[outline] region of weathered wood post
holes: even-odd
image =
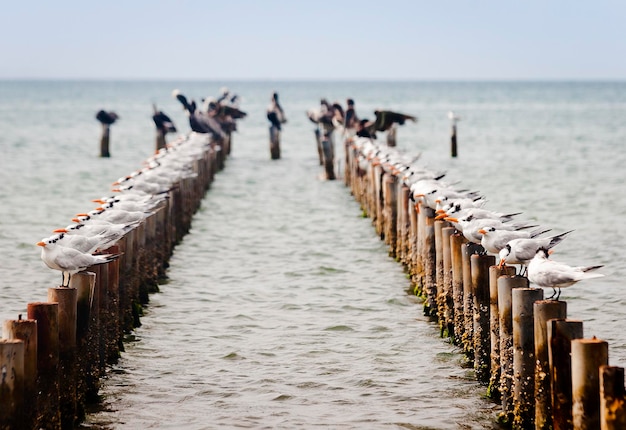
[[[102,132],[100,142],[100,156],[104,158],[110,157],[109,142],[110,144],[110,126],[107,124],[102,124]]]
[[[275,125],[271,125],[269,129],[270,141],[270,155],[272,160],[280,159],[280,135],[281,133],[279,128]]]
[[[375,222],[376,231],[380,238],[384,239],[384,216],[383,185],[383,170],[381,165],[377,161],[373,164],[374,170],[373,168],[374,181],[372,189],[373,193],[373,198],[375,206],[375,215],[373,219]]]
[[[501,364],[500,359],[500,314],[498,306],[498,278],[501,276],[515,276],[515,268],[511,266],[501,267],[494,265],[489,268],[489,281],[490,309],[489,318],[490,344],[491,348],[490,359],[490,377],[487,395],[496,402],[500,402],[500,379],[501,375],[500,368]]]
[[[36,428],[61,428],[59,389],[59,342],[58,303],[35,302],[27,304],[27,315],[29,319],[37,321],[37,337],[38,343],[37,352],[38,356],[37,363],[38,372],[37,385],[38,389],[37,404],[37,417]]]
[[[513,369],[514,373],[513,386],[514,401],[515,405],[514,412],[513,427],[519,429],[533,428],[535,415],[534,406],[534,376],[535,372],[534,323],[533,311],[535,302],[543,299],[543,289],[535,288],[519,288],[512,291],[513,342]]]
[[[451,121],[451,157],[455,158],[457,155],[457,122],[461,119],[457,116],[451,110],[448,114]]]
[[[513,384],[514,375],[513,366],[514,359],[512,303],[512,293],[513,289],[528,287],[528,282],[527,278],[519,276],[500,276],[498,279],[498,299],[500,336],[500,369],[501,373],[500,390],[502,409],[501,421],[512,424],[514,407]]]
[[[481,383],[488,384],[490,376],[490,355],[491,351],[490,344],[491,339],[490,332],[490,297],[489,274],[489,268],[495,264],[495,256],[491,255],[481,255],[473,254],[470,259],[473,294],[473,332],[474,366],[477,380]]]
[[[0,342],[0,428],[9,430],[12,429],[30,429],[24,425],[24,382],[25,378],[24,369],[24,341],[17,339],[2,339]]]
[[[386,139],[387,145],[390,147],[396,147],[397,143],[397,130],[398,126],[394,123],[390,127],[387,132]]]
[[[443,319],[442,326],[444,330],[444,336],[450,337],[454,337],[454,306],[453,297],[452,264],[452,259],[451,238],[457,230],[453,227],[444,226],[441,231],[442,253],[442,266],[443,278],[442,282]]]
[[[75,364],[77,315],[77,290],[74,288],[60,287],[48,288],[48,301],[51,303],[58,303],[59,355],[59,370],[60,374],[59,383],[61,422],[62,428],[73,428],[76,416],[76,368]]]
[[[409,219],[410,223],[409,232],[409,272],[412,284],[415,286],[417,285],[418,273],[417,263],[418,255],[418,249],[417,245],[418,241],[418,206],[412,201],[409,202]]]
[[[600,406],[601,430],[621,430],[626,429],[626,393],[624,385],[624,368],[613,366],[600,366]]]
[[[423,266],[423,291],[425,296],[424,309],[424,314],[433,317],[437,317],[437,296],[436,273],[436,260],[434,214],[434,210],[421,203],[420,207],[419,218],[421,218],[422,229],[419,234],[422,235],[422,249],[417,251],[420,252]]]
[[[462,346],[465,330],[464,302],[463,279],[463,253],[464,245],[467,241],[461,233],[456,233],[450,236],[451,259],[452,271],[452,290],[454,306],[454,343],[458,346]]]
[[[474,325],[473,321],[474,317],[474,313],[473,309],[474,303],[474,290],[471,269],[471,257],[473,254],[473,243],[467,242],[461,246],[462,258],[463,288],[463,303],[464,327],[462,341],[463,349],[467,356],[473,360],[473,350],[474,346],[473,342],[474,334]]]
[[[84,271],[71,276],[69,286],[77,290],[77,302],[76,355],[76,371],[80,376],[77,381],[77,414],[79,418],[84,416],[86,404],[97,399],[99,388],[100,369],[99,364],[99,320],[98,311],[99,299],[95,292],[95,284],[96,273]]]
[[[398,218],[397,207],[397,190],[396,177],[386,172],[383,176],[382,184],[383,198],[384,202],[383,206],[384,230],[384,236],[385,242],[389,247],[389,255],[394,258],[396,257],[397,223]]]
[[[409,196],[410,192],[409,187],[397,178],[396,182],[398,187],[397,194],[398,213],[397,220],[397,230],[396,253],[398,260],[402,263],[406,265],[408,264],[408,250],[409,244],[408,240],[410,220],[409,219],[409,209],[411,206]]]
[[[573,339],[571,345],[572,383],[572,413],[574,430],[595,430],[600,428],[600,367],[608,364],[608,342],[595,338],[589,339]]]
[[[334,144],[331,135],[327,135],[327,137],[325,133],[325,137],[322,141],[322,147],[324,162],[324,167],[326,175],[326,180],[335,180],[336,178],[334,168]]]
[[[567,320],[561,320],[553,319],[548,322],[547,326],[549,359],[551,386],[551,400],[553,423],[554,430],[569,430],[573,428],[572,415],[572,383],[571,360],[571,340],[583,338],[583,325],[582,321]]]
[[[14,340],[21,340],[24,345],[24,366],[23,399],[22,428],[27,429],[34,428],[37,406],[36,400],[37,396],[37,322],[34,320],[24,320],[20,314],[17,320],[5,320],[3,327],[3,339]],[[15,417],[19,420],[19,414]],[[16,423],[16,428],[20,428]],[[0,404],[4,404],[1,400]]]
[[[555,319],[565,319],[567,315],[567,305],[565,301],[547,300],[534,302],[534,320],[535,354],[536,361],[535,374],[535,386],[534,390],[535,404],[535,426],[536,430],[549,430],[553,428],[552,422],[551,393],[550,381],[551,383],[548,344],[548,321]]]
[[[437,317],[440,329],[440,335],[443,336],[445,328],[445,301],[443,275],[443,237],[442,230],[444,226],[444,222],[440,220],[434,220],[435,262],[435,281],[436,295]]]

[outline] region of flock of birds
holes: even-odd
[[[500,268],[507,264],[521,265],[520,275],[525,276],[537,287],[553,289],[553,295],[549,297],[556,300],[560,298],[561,289],[575,284],[580,281],[605,276],[596,272],[602,265],[584,266],[572,266],[549,259],[553,248],[564,240],[572,231],[567,231],[556,235],[544,236],[551,229],[543,229],[515,218],[520,213],[503,213],[485,209],[486,199],[476,191],[460,190],[455,188],[456,183],[449,183],[444,180],[445,174],[417,166],[419,156],[411,158],[394,148],[379,144],[373,139],[356,137],[351,145],[357,149],[359,169],[366,172],[369,165],[379,165],[387,172],[393,174],[410,188],[410,199],[415,203],[419,202],[434,211],[437,219],[447,221],[471,243],[475,245],[478,252],[498,256]]]
[[[223,137],[225,133],[234,130],[234,120],[245,117],[245,113],[235,107],[236,95],[231,95],[227,89],[222,89],[220,99],[206,99],[205,104],[209,111],[201,112],[175,89],[173,94],[182,104],[189,117],[191,129],[196,133],[187,138],[181,137],[168,144],[144,161],[141,168],[119,179],[112,184],[112,194],[93,200],[99,206],[87,212],[78,214],[71,220],[75,223],[55,230],[52,235],[43,239],[36,244],[41,247],[41,258],[47,267],[62,272],[62,286],[68,287],[71,276],[92,266],[107,263],[119,257],[119,253],[106,253],[107,249],[114,245],[128,232],[140,224],[164,203],[170,192],[181,179],[195,176],[192,167],[194,160],[201,158],[206,151],[219,150],[210,146],[210,140],[202,136]],[[168,132],[176,130],[171,120],[154,106],[154,121],[156,126]],[[119,117],[113,112],[100,111],[96,118],[104,124],[110,125]]]
[[[201,99],[202,105],[199,109],[194,99],[190,100],[177,89],[173,90],[172,96],[180,102],[188,118],[191,130],[197,133],[210,135],[218,139],[223,138],[229,133],[236,130],[236,120],[245,118],[247,114],[239,109],[239,95],[232,93],[228,88],[222,87],[218,97],[209,97]],[[157,130],[164,135],[178,131],[171,118],[153,104],[153,114],[152,119]],[[112,111],[99,110],[94,117],[105,127],[111,127],[120,117],[116,112]]]
[[[182,137],[169,144],[144,161],[143,167],[119,179],[112,184],[111,194],[92,200],[99,206],[87,212],[78,214],[71,220],[75,223],[55,230],[52,235],[36,243],[41,247],[41,259],[49,268],[61,271],[63,275],[62,286],[68,287],[71,276],[92,266],[109,262],[118,258],[121,254],[105,252],[129,231],[136,227],[157,210],[169,198],[169,193],[181,179],[195,176],[192,167],[194,161],[202,156],[208,150],[212,150],[207,139],[192,136],[188,138]]]
[[[538,287],[554,289],[551,298],[559,299],[562,288],[570,286],[582,280],[604,276],[594,271],[602,266],[572,266],[549,259],[553,248],[564,240],[571,231],[549,236],[543,236],[550,231],[514,218],[520,213],[501,213],[485,209],[486,199],[477,192],[456,189],[455,184],[444,181],[445,174],[417,166],[418,157],[409,157],[393,147],[377,143],[373,138],[355,137],[352,144],[359,152],[359,166],[365,172],[371,163],[380,164],[384,170],[398,176],[410,189],[410,197],[435,211],[437,219],[448,221],[471,243],[479,247],[477,252],[495,255],[499,258],[499,265],[516,264],[522,267],[521,274]],[[53,235],[37,243],[41,248],[41,258],[47,266],[63,273],[63,286],[68,286],[71,275],[97,264],[103,264],[118,258],[120,254],[96,253],[108,248],[157,209],[167,197],[170,189],[182,178],[194,174],[191,170],[191,162],[209,149],[207,139],[179,139],[159,151],[144,162],[144,167],[113,183],[116,194],[93,200],[101,206],[85,213],[77,214],[72,225],[54,231]],[[202,111],[197,108],[195,101],[190,101],[176,89],[173,94],[188,115],[190,127],[194,132],[219,138],[236,129],[235,121],[246,116],[237,106],[238,97],[223,87],[220,97],[204,99]],[[171,130],[175,128],[169,119],[155,107],[155,123]],[[115,121],[117,114],[109,115],[109,119],[99,112],[99,120]]]

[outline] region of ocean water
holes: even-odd
[[[573,265],[603,265],[605,277],[566,288],[560,297],[568,302],[568,317],[583,320],[585,336],[608,340],[610,365],[626,366],[625,305],[622,217],[626,215],[626,122],[626,82],[202,82],[0,81],[0,317],[11,320],[24,313],[28,302],[45,300],[47,288],[58,284],[61,275],[43,266],[35,243],[56,228],[68,225],[74,214],[94,208],[90,200],[108,194],[112,182],[138,168],[154,149],[154,127],[151,121],[152,102],[172,117],[182,134],[190,131],[180,105],[170,94],[174,88],[195,99],[217,95],[222,85],[241,95],[241,108],[248,113],[235,134],[232,153],[194,218],[191,232],[176,249],[162,291],[152,295],[140,328],[134,332],[119,363],[112,368],[103,386],[103,409],[87,417],[85,428],[352,428],[493,429],[498,407],[484,398],[485,388],[476,383],[458,350],[440,337],[436,326],[421,316],[421,303],[405,293],[409,285],[401,266],[392,260],[342,181],[322,181],[311,124],[304,114],[324,97],[332,101],[355,98],[358,116],[371,118],[376,107],[416,115],[420,121],[399,128],[398,147],[410,154],[420,154],[423,166],[446,171],[449,179],[486,196],[489,209],[516,213],[557,233],[575,230],[556,250],[552,258]],[[274,89],[279,92],[288,121],[282,134],[282,159],[270,161],[265,108]],[[111,159],[98,158],[100,129],[94,114],[100,109],[115,110],[121,118],[111,129]],[[458,125],[459,157],[450,158],[450,109],[462,118]]]

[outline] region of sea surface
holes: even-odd
[[[304,114],[323,98],[345,104],[346,97],[355,99],[358,116],[371,119],[376,108],[416,115],[420,120],[398,128],[398,147],[409,154],[421,154],[421,165],[444,172],[461,189],[479,190],[488,200],[487,209],[524,213],[517,218],[532,221],[557,233],[574,229],[551,258],[573,265],[603,265],[604,278],[583,282],[563,291],[570,318],[583,320],[585,336],[608,340],[610,365],[626,366],[626,263],[624,258],[626,202],[626,82],[394,82],[0,81],[0,319],[13,319],[26,312],[26,303],[46,299],[46,289],[60,283],[61,275],[42,264],[36,242],[69,223],[74,214],[93,209],[92,199],[110,194],[112,182],[138,168],[154,150],[155,131],[151,119],[153,102],[172,118],[182,134],[190,132],[187,120],[171,92],[176,88],[195,101],[217,95],[223,85],[241,96],[241,109],[248,113],[234,135],[232,152],[194,218],[190,234],[176,247],[165,281],[151,298],[140,327],[127,337],[126,350],[104,382],[102,409],[89,415],[83,427],[97,429],[338,428],[493,429],[499,407],[485,398],[485,387],[476,383],[459,350],[440,337],[437,326],[423,317],[420,300],[405,293],[410,286],[402,267],[392,259],[342,181],[324,181],[317,158],[312,125]],[[270,161],[266,110],[272,91],[278,91],[288,120],[282,134],[282,159]],[[121,118],[111,129],[111,158],[99,158],[100,124],[94,119],[98,109],[115,110]],[[458,114],[458,158],[450,158],[450,122],[447,115],[451,110]]]

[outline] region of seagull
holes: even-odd
[[[463,233],[464,236],[467,240],[476,244],[481,244],[482,236],[478,231],[489,227],[493,227],[502,230],[522,230],[536,226],[527,225],[522,223],[510,222],[503,222],[497,219],[481,218],[475,218],[470,215],[460,219],[453,217],[445,217],[444,220],[451,222],[455,228]]]
[[[91,254],[92,253],[99,249],[106,249],[113,245],[120,237],[114,233],[109,233],[105,231],[96,235],[91,236],[79,235],[67,235],[62,231],[56,231],[56,234],[47,239],[59,244],[59,245],[75,249],[82,252]],[[41,240],[45,242],[48,240]]]
[[[152,212],[138,211],[128,211],[121,209],[112,209],[106,210],[101,207],[99,207],[87,213],[76,214],[76,218],[82,223],[94,223],[98,224],[102,223],[119,224],[128,224],[141,222],[143,220],[148,216],[152,214]]]
[[[65,287],[69,286],[70,279],[72,275],[86,269],[91,266],[110,262],[118,258],[120,254],[112,254],[94,255],[77,250],[73,248],[63,246],[57,243],[58,239],[54,238],[46,238],[36,244],[42,248],[41,253],[41,258],[46,265],[52,269],[61,271],[63,279],[62,286]]]
[[[150,199],[147,201],[126,201],[114,198],[109,198],[105,200],[101,199],[97,199],[91,200],[96,203],[99,203],[102,208],[106,210],[111,209],[119,209],[127,211],[140,211],[144,212],[149,211],[157,207],[164,199],[156,200],[158,199]]]
[[[544,288],[553,288],[554,294],[549,298],[557,297],[553,300],[559,300],[561,288],[568,287],[582,280],[603,277],[603,274],[593,273],[589,273],[604,266],[601,265],[582,267],[574,267],[548,259],[549,251],[544,248],[540,248],[528,265],[528,277],[529,281],[538,286]]]
[[[481,244],[486,251],[493,254],[499,254],[500,250],[504,248],[508,242],[514,239],[527,238],[534,238],[550,230],[544,230],[538,229],[533,231],[517,230],[502,230],[492,226],[478,229],[478,233],[482,234]]]
[[[117,240],[129,231],[133,229],[139,223],[121,224],[113,224],[109,223],[105,224],[84,224],[79,222],[79,223],[69,225],[65,228],[61,229],[57,229],[52,232],[57,233],[64,233],[68,235],[75,235],[92,236],[100,234],[114,234],[118,236]]]
[[[524,238],[514,239],[508,242],[499,252],[500,261],[499,266],[502,267],[507,263],[512,264],[519,264],[527,266],[536,254],[539,249],[544,249],[549,250],[561,242],[572,230],[554,236],[542,238]]]

